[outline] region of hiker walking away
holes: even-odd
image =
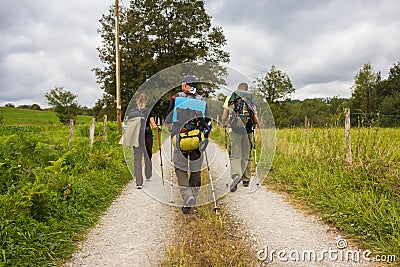
[[[182,212],[187,215],[196,203],[196,198],[201,185],[201,167],[203,159],[202,152],[205,148],[204,144],[211,128],[207,123],[211,121],[207,117],[206,104],[205,99],[197,93],[197,79],[193,76],[186,76],[182,83],[182,92],[177,93],[171,98],[169,107],[167,113],[166,123],[171,133],[171,144],[175,147],[173,155],[173,162],[176,175],[178,179],[178,183],[183,201]]]
[[[252,136],[255,128],[258,124],[258,120],[256,112],[256,102],[253,95],[248,92],[248,87],[247,83],[242,82],[238,86],[236,91],[231,96],[227,98],[224,104],[224,110],[222,116],[222,123],[224,127],[229,127],[229,133],[231,144],[230,159],[232,183],[230,187],[230,191],[233,192],[237,190],[237,186],[240,182],[242,180],[244,187],[248,187],[251,179],[250,159],[252,144]]]
[[[148,98],[146,94],[142,93],[137,96],[136,102],[137,106],[126,115],[126,129],[124,135],[124,145],[133,147],[134,157],[134,174],[136,181],[136,185],[138,189],[142,188],[143,184],[142,161],[142,157],[144,157],[145,173],[146,179],[150,179],[152,175],[152,161],[151,163],[153,140],[153,133],[151,129],[156,130],[160,130],[158,126],[156,125],[153,111],[149,108],[147,108]]]

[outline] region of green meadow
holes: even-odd
[[[24,125],[39,125],[41,126],[46,125],[50,125],[59,124],[58,118],[55,112],[49,111],[45,111],[26,109],[16,108],[0,107],[0,125],[12,125],[17,126]],[[91,121],[91,117],[87,116],[82,116],[78,115],[77,122],[75,123],[87,123]]]

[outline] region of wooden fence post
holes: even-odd
[[[310,128],[310,120],[306,115],[305,117],[305,127],[306,129]]]
[[[104,130],[104,140],[107,140],[107,116],[105,113],[104,118],[103,124]]]
[[[68,146],[70,146],[73,138],[74,136],[74,120],[72,119],[70,119],[70,123],[69,136]]]
[[[90,148],[91,146],[92,148],[94,141],[94,136],[95,128],[95,124],[96,118],[92,118],[90,125],[89,141]]]
[[[349,164],[353,163],[352,162],[352,154],[351,145],[350,130],[351,126],[350,121],[350,108],[346,108],[345,111],[345,133],[346,151],[346,159]]]

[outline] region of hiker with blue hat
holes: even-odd
[[[182,82],[182,91],[176,94],[171,98],[169,107],[167,113],[166,123],[171,133],[171,143],[174,148],[173,157],[173,162],[176,175],[178,179],[178,183],[183,201],[182,213],[186,214],[190,213],[191,208],[196,205],[196,198],[201,185],[201,167],[203,159],[202,152],[206,147],[208,135],[211,129],[211,124],[208,115],[207,107],[205,99],[197,93],[197,88],[198,84],[195,76],[186,76]]]

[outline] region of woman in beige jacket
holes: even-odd
[[[124,145],[126,146],[133,147],[134,155],[134,172],[137,188],[141,189],[143,185],[142,160],[144,156],[145,174],[146,179],[150,179],[152,175],[152,165],[151,161],[152,155],[153,137],[153,133],[151,129],[155,130],[159,129],[155,122],[154,113],[148,108],[146,106],[148,102],[148,97],[142,93],[137,96],[136,103],[138,106],[127,114],[127,127],[124,136]]]

